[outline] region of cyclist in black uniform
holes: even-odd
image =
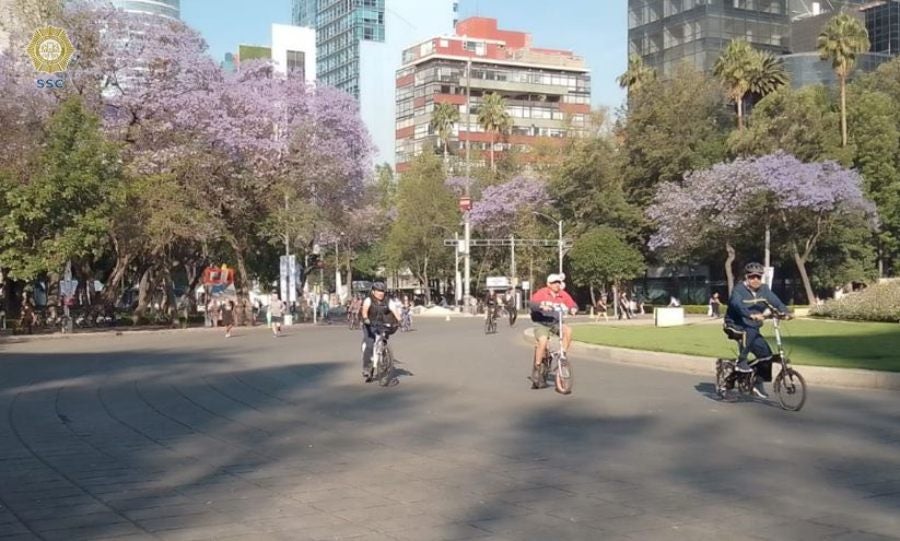
[[[376,338],[375,333],[378,327],[386,324],[393,325],[395,329],[401,316],[397,310],[390,307],[386,296],[385,284],[381,282],[374,282],[369,295],[362,303],[361,314],[363,325],[362,361],[363,375],[366,382],[372,381],[373,375],[373,364],[372,359],[374,346]]]

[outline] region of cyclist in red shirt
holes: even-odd
[[[534,334],[536,344],[532,376],[531,380],[539,384],[540,374],[540,364],[546,352],[551,333],[558,333],[559,309],[566,310],[573,315],[577,312],[577,305],[570,295],[563,290],[565,274],[550,274],[547,278],[547,286],[535,292],[530,299],[531,320],[535,323]],[[562,331],[562,338],[565,349],[568,350],[572,339],[571,327],[563,324]]]

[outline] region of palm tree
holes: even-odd
[[[715,62],[713,70],[714,75],[721,79],[726,88],[727,97],[736,103],[739,130],[743,130],[743,105],[744,97],[751,89],[754,71],[759,61],[757,54],[747,41],[740,39],[735,39],[729,43]]]
[[[642,58],[638,55],[629,55],[627,70],[617,78],[619,86],[626,89],[630,92],[639,90],[640,87],[656,78],[656,72],[651,68],[643,63]]]
[[[769,52],[763,51],[756,51],[756,57],[750,79],[750,92],[763,97],[773,92],[782,86],[786,85],[789,81],[789,77],[784,67],[782,60]]]
[[[842,145],[846,146],[848,141],[847,132],[846,109],[846,82],[853,67],[858,54],[863,53],[869,50],[870,44],[867,31],[861,22],[849,14],[841,13],[830,20],[818,38],[818,49],[822,60],[830,60],[840,83]]]
[[[448,146],[450,137],[453,132],[453,126],[460,120],[460,114],[457,106],[449,103],[439,103],[435,105],[431,118],[431,127],[438,136],[443,145],[444,163],[446,168],[448,160]]]
[[[496,172],[494,156],[494,140],[495,134],[499,134],[508,130],[512,124],[511,119],[506,110],[506,103],[504,98],[498,94],[494,93],[484,95],[482,104],[478,111],[477,120],[480,126],[491,135],[490,158],[491,168],[492,172]]]

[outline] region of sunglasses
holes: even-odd
[[[761,279],[762,277],[761,275],[757,274],[751,274],[747,275],[748,280],[749,279]]]

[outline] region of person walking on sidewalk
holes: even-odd
[[[228,300],[222,307],[222,321],[226,328],[225,337],[230,339],[231,335],[231,331],[234,325],[235,315],[235,302],[232,300]]]
[[[271,324],[274,336],[278,337],[280,335],[282,328],[282,320],[285,308],[284,302],[278,297],[273,295],[269,308],[268,313],[271,318]]]

